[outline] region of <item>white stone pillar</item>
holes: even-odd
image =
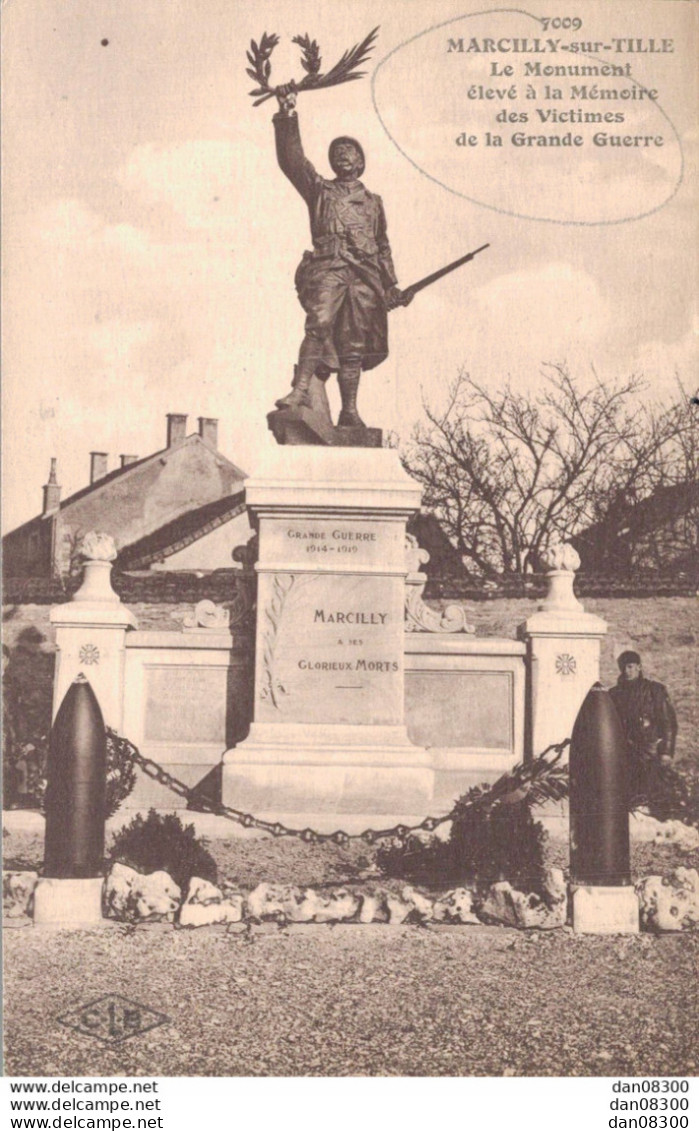
[[[54,717],[70,685],[79,673],[83,673],[90,683],[97,697],[106,724],[121,733],[123,717],[125,638],[128,629],[138,627],[134,615],[121,601],[111,585],[112,564],[117,555],[112,537],[91,531],[83,540],[81,551],[86,560],[82,585],[69,602],[51,608],[50,620],[56,629],[57,656],[54,683],[53,714]]]
[[[537,612],[520,627],[520,636],[526,641],[528,653],[531,752],[535,757],[550,745],[570,737],[579,708],[592,685],[599,680],[600,643],[607,630],[606,621],[586,611],[573,592],[575,572],[581,563],[577,553],[570,544],[556,544],[542,555],[547,571],[549,589]]]
[[[246,482],[246,498],[259,530],[258,590],[254,718],[249,737],[224,757],[223,794],[226,803],[257,812],[324,814],[333,822],[336,814],[424,814],[431,801],[434,777],[430,753],[409,743],[404,714],[405,525],[420,503],[420,488],[403,470],[396,452],[388,449],[285,445],[269,451],[265,469]]]

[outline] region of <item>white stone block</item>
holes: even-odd
[[[401,896],[406,902],[411,903],[415,911],[422,922],[431,921],[434,917],[434,907],[433,902],[409,885],[405,885],[401,891]]]
[[[309,922],[313,914],[306,903],[306,893],[294,885],[282,884],[271,884],[263,882],[248,894],[246,902],[247,916],[256,920],[285,920],[291,922]]]
[[[632,886],[609,887],[572,885],[573,926],[576,933],[609,934],[626,933],[639,933],[639,899]]]
[[[363,894],[362,901],[358,919],[360,923],[366,924],[385,921],[387,917],[387,913],[384,906],[384,899],[383,895]]]
[[[480,921],[477,916],[473,907],[473,892],[463,887],[451,890],[435,902],[433,911],[435,920],[439,922],[473,924],[480,925]]]
[[[242,922],[244,901],[242,894],[215,902],[202,903],[186,902],[181,909],[179,919],[180,927],[194,927],[234,923]]]
[[[100,925],[105,922],[102,915],[102,893],[104,881],[102,877],[84,879],[72,878],[44,878],[40,879],[34,892],[34,925],[75,928]]]
[[[403,923],[415,909],[413,904],[392,893],[388,893],[386,899],[386,905],[389,923],[394,925]]]
[[[696,869],[678,867],[672,875],[668,877],[657,875],[647,877],[637,885],[636,889],[639,897],[641,921],[645,928],[662,932],[696,928],[699,924],[699,874]]]
[[[38,873],[34,871],[3,872],[3,914],[9,918],[31,915],[33,904],[33,898],[38,879]]]

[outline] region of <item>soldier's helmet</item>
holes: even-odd
[[[331,142],[328,153],[329,162],[333,172],[337,173],[334,161],[334,154],[337,147],[341,144],[349,144],[353,146],[359,154],[360,160],[360,167],[358,171],[358,177],[362,175],[365,169],[365,156],[363,148],[355,138],[347,136],[341,136],[336,138]]]

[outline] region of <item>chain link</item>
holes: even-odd
[[[252,828],[269,833],[274,837],[296,837],[309,844],[333,843],[341,847],[358,840],[371,846],[379,840],[391,838],[403,841],[412,833],[423,831],[432,832],[439,826],[453,819],[456,809],[452,808],[447,814],[438,817],[428,816],[416,825],[408,826],[400,823],[390,828],[381,830],[367,829],[357,834],[349,834],[342,830],[329,833],[322,833],[310,828],[300,830],[288,827],[278,822],[271,822],[209,798],[201,796],[154,761],[144,756],[134,746],[132,756],[134,761],[146,775],[185,799],[201,812],[206,812],[229,819],[246,828]],[[548,768],[554,766],[570,743],[570,738],[560,743],[549,745],[536,760],[538,764],[550,754],[556,754],[547,764]]]

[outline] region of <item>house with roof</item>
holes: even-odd
[[[165,447],[149,456],[120,455],[120,465],[110,471],[107,452],[90,452],[90,483],[62,501],[55,457],[43,493],[42,512],[3,537],[4,574],[8,577],[67,577],[74,567],[81,540],[89,530],[100,530],[113,536],[118,550],[117,568],[127,570],[149,570],[153,569],[205,571],[239,567],[232,554],[235,547],[246,543],[252,535],[246,511],[243,485],[247,474],[218,450],[218,420],[200,416],[196,433],[187,434],[187,415],[168,413]]]

